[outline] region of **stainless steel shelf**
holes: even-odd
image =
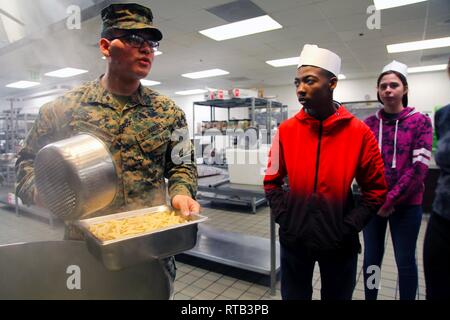
[[[9,207],[15,209],[17,215],[20,215],[20,212],[25,212],[45,219],[48,220],[49,225],[52,227],[54,226],[54,216],[48,210],[33,205],[31,206],[22,205],[18,204],[13,204],[9,203],[7,198],[9,192],[13,192],[12,187],[10,191],[8,188],[1,188],[0,191],[0,203],[4,204]]]
[[[187,253],[193,256],[235,267],[267,275],[270,275],[270,293],[275,296],[275,289],[277,274],[280,268],[279,255],[279,246],[276,241],[276,236],[275,223],[270,213],[270,239],[258,237],[216,229],[206,225],[199,225],[199,234],[197,246]],[[200,198],[207,198],[214,201],[220,202],[241,204],[244,202],[252,205],[252,211],[256,213],[256,206],[266,202],[263,186],[233,184],[229,183],[228,177],[225,172],[224,174],[199,179],[198,189]],[[233,198],[230,196],[239,196]],[[208,193],[212,193],[209,197]]]
[[[194,102],[195,105],[210,106],[220,108],[233,108],[252,107],[253,104],[256,107],[261,107],[266,108],[269,100],[261,98],[232,98],[230,99],[218,99]],[[279,102],[275,101],[271,101],[272,108],[279,108],[284,106]]]
[[[270,244],[270,239],[221,230],[205,225],[199,225],[197,245],[192,249],[184,253],[192,256],[234,267],[266,275],[270,275],[272,271],[271,267]],[[276,257],[276,262],[275,273],[278,273],[280,269],[280,260],[279,253]],[[279,245],[277,245],[276,251],[279,252]]]

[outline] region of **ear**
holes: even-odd
[[[106,58],[110,57],[110,49],[111,41],[105,38],[101,38],[99,41],[99,47],[100,51]]]
[[[403,95],[407,94],[409,89],[408,90],[408,86],[405,86],[404,89],[404,94]]]
[[[331,79],[330,77],[329,84],[330,90],[334,90],[336,88],[338,80],[337,77],[332,77]]]

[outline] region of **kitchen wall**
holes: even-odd
[[[409,90],[409,105],[414,107],[421,112],[432,112],[436,106],[442,106],[450,103],[450,83],[446,71],[435,72],[416,74],[410,74],[408,78]],[[376,77],[369,79],[347,80],[340,80],[335,91],[334,96],[335,100],[342,102],[355,101],[360,101],[371,100],[377,100],[376,89]],[[270,96],[275,95],[279,101],[289,106],[289,115],[291,116],[301,109],[295,94],[295,89],[293,85],[280,87],[266,88],[265,95]]]
[[[409,85],[409,105],[416,107],[419,111],[426,112],[432,112],[436,106],[442,106],[450,103],[450,82],[445,71],[414,74],[409,75],[408,79]],[[335,91],[335,99],[341,102],[352,101],[376,100],[376,78],[369,79],[347,80],[340,80]],[[285,86],[265,88],[265,96],[276,96],[278,101],[289,106],[289,116],[293,116],[301,108],[295,96],[295,89],[293,85]],[[193,101],[204,101],[203,95],[183,96],[177,96],[170,92],[162,90],[158,90],[158,86],[153,88],[157,90],[173,99],[185,112],[190,131],[192,136],[193,106]],[[15,106],[21,106],[23,111],[29,113],[37,113],[40,107],[45,103],[54,99],[58,95],[54,95],[15,103]],[[195,120],[196,124],[210,120],[210,107],[196,106]],[[238,108],[230,110],[230,117],[238,119],[249,118],[248,110],[244,108]],[[216,109],[216,120],[226,120],[227,116],[227,109]],[[0,102],[0,110],[9,109],[11,104],[7,101]]]
[[[408,78],[409,90],[409,105],[414,107],[421,112],[432,112],[436,106],[443,106],[450,103],[450,82],[445,71],[414,74],[410,74]],[[342,102],[373,100],[377,100],[376,89],[376,78],[367,78],[369,79],[345,80],[340,80],[334,94],[335,100]],[[264,94],[269,97],[276,96],[277,100],[288,106],[289,114],[290,117],[294,115],[299,111],[301,107],[297,100],[295,93],[295,89],[293,85],[265,88]],[[175,96],[170,97],[175,100],[177,104],[183,108],[189,121],[190,129],[192,126],[192,101],[203,101],[203,95],[183,97]],[[197,111],[195,115],[197,123],[201,121],[209,120],[209,109],[201,106],[196,106]],[[248,117],[246,109],[232,109],[232,115],[243,118]],[[216,119],[221,120],[226,118],[226,110],[216,110]]]
[[[161,93],[165,94],[175,101],[175,103],[183,109],[185,113],[191,135],[192,137],[193,115],[193,102],[201,101],[205,100],[203,95],[180,96],[174,95],[169,92],[161,91]],[[195,107],[195,121],[196,125],[195,132],[198,133],[199,131],[198,125],[203,121],[211,121],[211,116],[210,107],[197,105]],[[247,108],[234,108],[230,110],[230,119],[249,119],[249,114]],[[215,120],[227,120],[228,114],[227,109],[215,108]]]

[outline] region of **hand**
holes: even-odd
[[[35,187],[33,194],[33,201],[36,206],[43,208],[45,208],[45,206],[41,198],[38,193],[36,188]]]
[[[383,206],[382,206],[377,213],[378,216],[379,214],[379,216],[387,218],[388,217],[395,211],[394,208],[395,207],[386,208]]]
[[[181,211],[181,212],[184,216],[188,216],[192,214],[198,214],[200,211],[200,204],[196,201],[190,197],[185,195],[177,195],[173,197],[172,202],[172,207]]]

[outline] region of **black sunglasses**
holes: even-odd
[[[152,48],[153,52],[157,51],[159,46],[159,42],[146,39],[138,35],[134,34],[128,34],[120,36],[109,38],[110,41],[117,39],[121,39],[122,40],[131,46],[135,48],[142,48],[142,47],[146,42],[148,44],[150,48]]]

